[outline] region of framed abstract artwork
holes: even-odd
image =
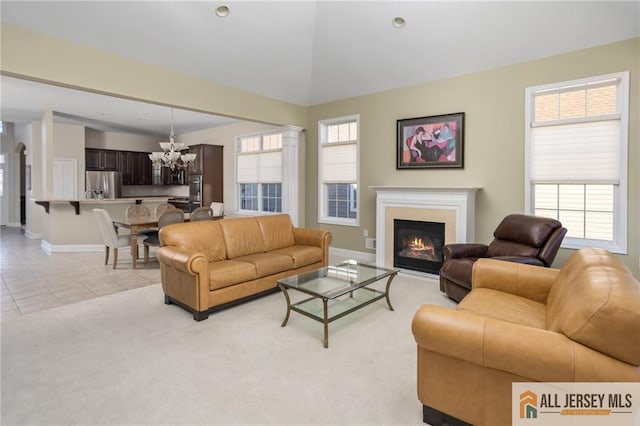
[[[461,168],[464,166],[464,113],[454,113],[452,114],[397,120],[397,169]]]

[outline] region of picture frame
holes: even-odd
[[[464,168],[464,112],[457,113],[397,120],[397,169],[423,169]]]

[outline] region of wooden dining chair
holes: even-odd
[[[116,232],[111,215],[105,209],[93,209],[93,212],[96,218],[97,224],[103,239],[105,246],[105,265],[108,265],[109,253],[111,247],[113,250],[113,269],[116,268],[118,257],[118,248],[131,247],[131,240],[130,235],[120,235]],[[147,236],[138,236],[138,242],[142,243],[146,240]]]
[[[127,207],[125,211],[125,216],[127,220],[139,218],[151,217],[150,210],[145,206],[140,204],[136,204]],[[137,236],[148,236],[153,235],[154,232],[157,233],[158,228],[145,228],[147,229],[142,229],[137,232]]]
[[[154,212],[154,216],[158,217],[167,210],[173,208],[173,209],[177,208],[173,205],[169,203],[162,203],[157,205],[156,206]]]
[[[149,234],[147,239],[145,239],[144,244],[144,262],[148,264],[149,258],[149,254],[150,246],[160,246],[159,234],[159,230],[164,226],[175,223],[180,223],[185,221],[184,212],[180,209],[175,208],[171,209],[168,209],[159,216],[158,221],[158,229],[155,233]]]
[[[135,204],[127,207],[125,213],[126,218],[129,219],[134,218],[147,217],[151,216],[149,209],[143,205],[139,204]]]
[[[199,207],[194,210],[190,215],[190,221],[211,220],[213,217],[213,212],[211,208],[209,207]]]

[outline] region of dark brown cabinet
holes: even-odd
[[[122,185],[152,185],[152,164],[146,152],[138,152],[85,148],[85,166],[86,170],[113,171],[119,171],[121,175]]]
[[[119,151],[88,148],[85,151],[85,166],[86,170],[113,171],[118,171],[120,166],[119,159]]]
[[[223,202],[223,146],[202,144],[204,145],[198,145],[190,146],[190,152],[197,155],[195,162],[188,170],[190,191],[190,200],[192,205],[201,206],[208,206],[213,202]]]
[[[120,158],[122,181],[122,185],[152,185],[152,164],[148,156],[148,153],[142,152],[120,151]]]

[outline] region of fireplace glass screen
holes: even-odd
[[[442,251],[444,243],[445,223],[408,220],[394,219],[394,266],[405,269],[435,274],[438,274],[442,265],[443,255]]]

